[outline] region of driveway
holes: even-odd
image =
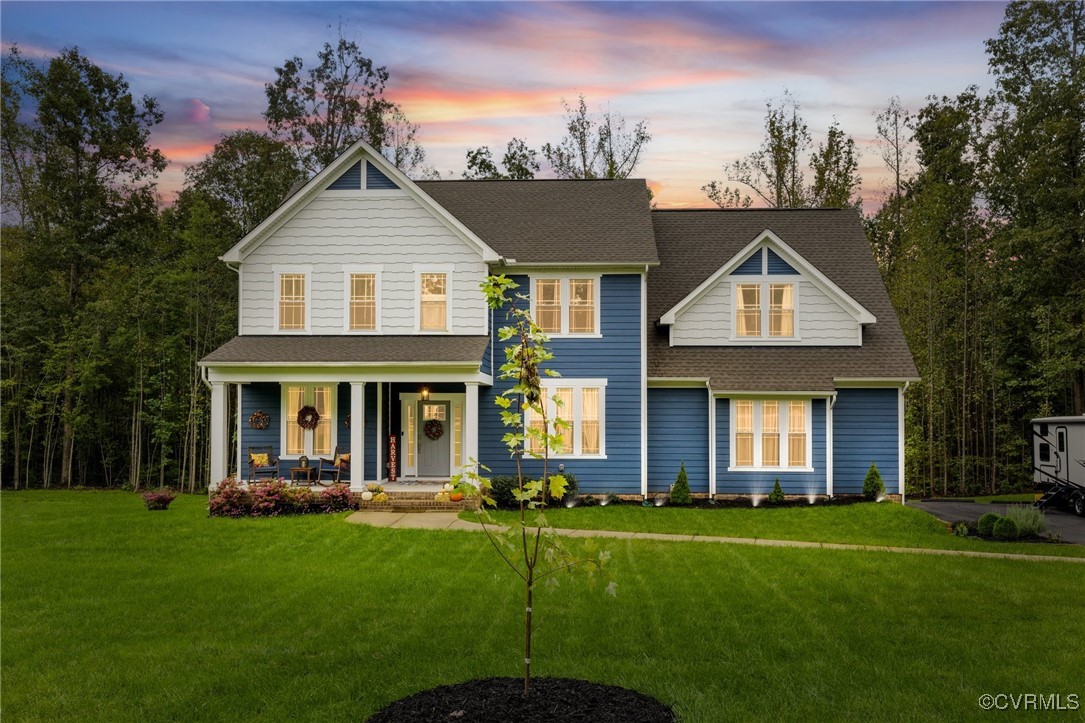
[[[908,500],[907,505],[927,512],[944,521],[951,522],[963,520],[975,523],[986,512],[1004,513],[1007,505],[949,501],[918,501]],[[1068,512],[1049,507],[1045,512],[1049,531],[1058,534],[1063,541],[1078,544],[1085,544],[1085,519]]]

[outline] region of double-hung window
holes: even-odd
[[[419,331],[440,332],[448,331],[448,306],[450,273],[443,271],[423,271],[418,274],[419,306]]]
[[[524,414],[525,428],[560,436],[560,443],[550,447],[550,457],[605,457],[605,397],[606,379],[577,379],[555,378],[544,380],[543,387],[549,429],[545,427],[542,417],[529,409]],[[527,444],[528,451],[543,454],[542,444],[530,435]],[[555,419],[564,421],[563,425],[555,425]]]
[[[771,400],[736,399],[731,402],[732,433],[731,444],[732,455],[730,469],[742,469],[809,470],[811,434],[811,400],[778,399]]]
[[[789,339],[795,337],[794,317],[795,313],[795,284],[791,282],[752,282],[735,284],[735,338],[772,338]]]
[[[376,332],[381,331],[381,286],[382,266],[344,266],[344,331],[357,333]]]
[[[532,299],[536,324],[545,332],[553,336],[594,336],[599,334],[599,277],[540,277],[534,279]]]
[[[276,269],[274,273],[276,286],[275,325],[276,330],[282,332],[306,332],[309,327],[308,289],[310,272],[306,269]]]
[[[282,434],[282,448],[286,457],[321,455],[330,455],[336,446],[335,403],[335,385],[307,384],[284,384],[281,417],[283,421]],[[319,419],[315,429],[309,430],[298,424],[298,412],[307,405],[316,408]]]

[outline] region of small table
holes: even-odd
[[[292,467],[290,470],[290,479],[292,484],[303,482],[308,485],[312,484],[314,480],[314,476],[313,473],[319,468],[313,467]]]

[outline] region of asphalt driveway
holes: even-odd
[[[951,501],[934,501],[908,500],[907,505],[927,512],[948,523],[963,520],[975,523],[986,512],[1004,513],[1007,505]],[[1049,529],[1052,533],[1057,533],[1063,541],[1078,544],[1085,544],[1085,518],[1076,516],[1072,513],[1049,507],[1045,512]]]

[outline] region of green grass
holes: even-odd
[[[0,648],[5,720],[154,721],[179,720],[360,720],[394,699],[431,686],[484,676],[519,674],[521,590],[480,533],[378,529],[346,524],[342,515],[252,520],[207,519],[202,498],[182,497],[166,512],[146,512],[137,496],[123,493],[23,492],[0,494],[0,525],[3,634]],[[900,555],[887,553],[608,540],[620,592],[614,599],[573,579],[537,595],[536,673],[579,677],[640,689],[676,707],[684,721],[954,719],[979,718],[978,697],[985,692],[1081,692],[1081,671],[1085,665],[1085,566],[1057,563]]]
[[[948,527],[925,511],[884,502],[831,507],[826,506],[796,507],[774,509],[770,507],[713,509],[665,507],[658,508],[635,505],[603,506],[547,509],[547,521],[556,528],[630,531],[873,545],[1085,557],[1085,546],[1064,544],[1034,543],[998,543],[956,537],[949,532]],[[518,519],[518,512],[499,511],[493,514],[501,522],[508,524]],[[460,516],[468,520],[476,519],[474,512],[464,512]]]

